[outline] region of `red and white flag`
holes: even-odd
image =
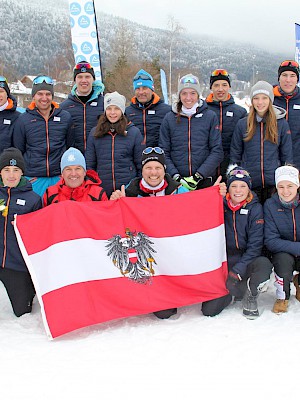
[[[54,338],[76,329],[110,320],[198,303],[220,297],[228,293],[225,284],[227,269],[222,198],[219,194],[217,186],[203,190],[179,195],[153,198],[123,198],[116,201],[83,203],[71,201],[66,201],[52,205],[31,214],[17,216],[14,225],[20,248],[33,280],[41,307],[46,331],[50,337]]]

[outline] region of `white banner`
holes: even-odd
[[[96,18],[94,4],[94,2],[89,0],[69,0],[70,18],[70,22],[73,48],[75,60],[75,64],[83,60],[88,61],[94,68],[96,79],[102,81],[100,51],[98,37]]]

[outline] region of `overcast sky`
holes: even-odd
[[[95,0],[96,8],[104,12],[123,17],[147,26],[166,29],[169,15],[173,16],[189,32],[193,33],[206,34],[230,40],[250,42],[274,53],[280,52],[287,57],[294,58],[295,48],[295,23],[300,23],[300,0],[290,0],[286,1],[280,0],[212,0],[187,0],[183,1],[173,0],[152,0],[148,1],[134,0]]]

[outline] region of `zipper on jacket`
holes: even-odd
[[[110,132],[110,134],[112,138],[112,146],[111,150],[112,160],[112,173],[113,187],[113,191],[117,190],[116,189],[115,172],[114,159],[114,155],[115,139],[115,135]]]
[[[51,176],[50,175],[49,155],[50,151],[50,147],[49,132],[49,120],[52,116],[54,113],[54,107],[51,114],[50,112],[48,119],[45,118],[39,110],[37,110],[40,115],[42,116],[45,121],[46,133],[46,140],[47,146],[46,159],[46,163],[47,177]]]
[[[265,187],[264,172],[264,126],[263,122],[260,122],[260,134],[261,144],[260,155],[261,173],[262,185],[263,189]]]
[[[4,241],[3,245],[4,245],[3,255],[2,268],[6,267],[5,266],[7,251],[7,232],[8,216],[8,212],[7,215],[3,218],[5,218],[4,227]],[[7,206],[9,210],[10,198],[11,198],[10,194],[11,189],[9,187],[8,189],[8,193]]]
[[[234,233],[236,248],[239,249],[238,237],[236,227],[236,213],[237,212],[233,211],[233,225]]]
[[[191,150],[191,117],[188,117],[188,153],[189,171],[189,175],[191,176],[193,175],[192,170]]]
[[[297,240],[297,235],[296,228],[295,213],[294,209],[292,209],[292,213],[293,225],[294,241],[295,243]]]

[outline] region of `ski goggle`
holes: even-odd
[[[198,79],[195,77],[182,77],[179,81],[179,83],[184,84],[190,83],[191,84],[197,84],[198,86],[199,82]]]
[[[250,179],[250,173],[249,175],[248,171],[241,169],[235,169],[237,170],[233,170],[229,172],[229,176],[237,176],[235,177],[240,178],[249,177]]]
[[[4,76],[0,76],[0,84],[2,82],[7,84],[7,80]]]
[[[164,154],[163,148],[162,150],[160,147],[147,147],[147,148],[143,150],[143,154],[148,155],[152,153],[153,152],[155,152],[157,154]]]
[[[93,69],[92,65],[90,63],[83,61],[78,63],[77,63],[74,68],[74,70],[80,70],[82,72],[86,72],[86,70],[91,69]]]
[[[220,76],[218,75],[229,77],[229,76],[228,72],[224,69],[218,69],[214,70],[211,74],[211,76],[215,77],[216,76]]]
[[[293,60],[287,60],[283,61],[280,65],[280,67],[290,67],[288,66],[294,67],[299,69],[299,65],[298,62],[297,62]]]
[[[134,76],[133,81],[142,80],[148,80],[152,81],[151,77],[145,74],[138,74]]]
[[[54,85],[54,83],[53,79],[48,76],[37,76],[33,81],[33,85],[42,84],[44,81],[46,84],[53,85]]]

